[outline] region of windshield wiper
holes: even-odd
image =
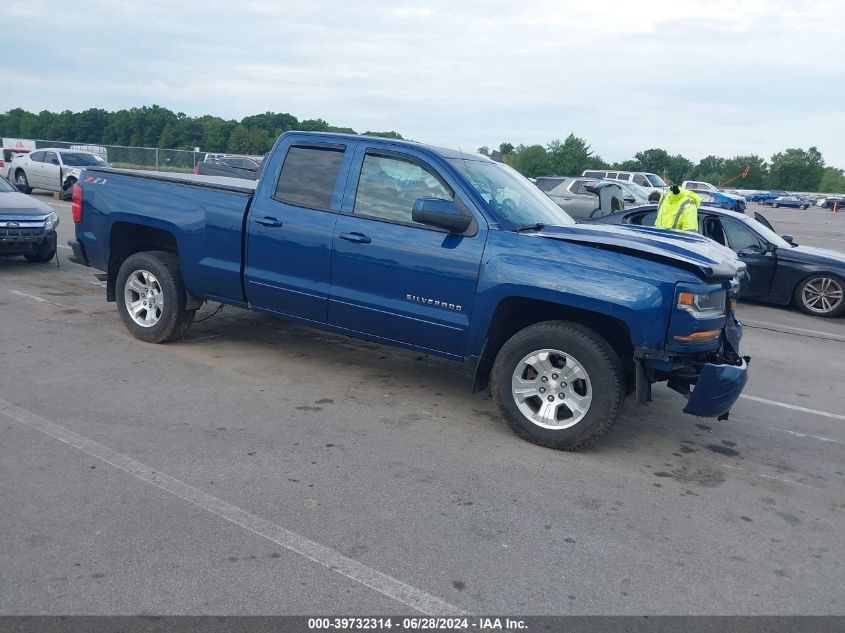
[[[518,233],[529,231],[538,231],[544,229],[545,225],[541,223],[537,223],[535,224],[519,226],[512,228],[511,231]]]

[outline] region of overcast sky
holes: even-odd
[[[510,143],[543,144],[572,132],[587,139],[605,160],[622,160],[653,146],[697,160],[706,155],[770,154],[787,147],[819,147],[829,165],[845,166],[845,0],[815,1],[787,0],[596,2],[500,0],[297,2],[237,0],[100,1],[2,0],[0,7],[3,83],[0,112],[19,106],[32,111],[160,105],[192,115],[211,114],[234,119],[266,111],[289,112],[300,118],[319,118],[360,131],[392,129],[416,140],[466,149]]]

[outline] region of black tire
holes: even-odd
[[[64,200],[68,200],[72,198],[73,187],[77,182],[77,178],[70,178],[66,181],[60,197]]]
[[[491,375],[491,387],[494,400],[504,418],[514,432],[527,441],[554,449],[572,451],[590,446],[602,436],[616,421],[622,409],[626,392],[624,371],[618,355],[604,338],[590,329],[575,323],[563,321],[547,321],[530,326],[516,333],[503,345],[496,358]],[[535,352],[548,349],[558,350],[572,357],[587,373],[592,400],[582,419],[568,428],[552,429],[538,425],[521,412],[512,391],[512,378],[525,357]],[[567,403],[564,398],[560,404]]]
[[[25,254],[24,256],[26,260],[32,263],[46,263],[52,260],[56,254],[56,238],[45,240],[35,252]]]
[[[793,294],[794,301],[799,310],[809,315],[826,318],[834,318],[842,315],[845,310],[845,297],[841,294],[845,289],[845,279],[838,275],[827,273],[819,273],[810,276],[801,281],[796,287]],[[838,285],[839,295],[837,304],[830,310],[824,310],[824,304],[811,307],[805,300],[805,289],[812,284],[816,284],[821,285],[825,279],[831,280],[834,286]]]
[[[23,193],[30,194],[32,193],[32,189],[29,185],[28,180],[24,171],[20,168],[15,171],[15,182],[19,183],[24,185],[24,189]]]
[[[143,341],[153,343],[161,343],[181,338],[193,321],[196,310],[186,310],[186,291],[182,281],[177,255],[162,251],[148,251],[134,254],[127,258],[121,266],[116,279],[115,293],[119,313],[128,330],[137,338]],[[126,291],[127,279],[140,271],[147,271],[153,275],[160,290],[160,295],[163,299],[163,306],[160,310],[161,314],[156,323],[149,326],[144,326],[137,323],[130,314],[127,306]]]
[[[808,205],[801,205],[799,208],[802,210],[806,210],[808,207]]]
[[[779,208],[779,203],[772,203],[772,207],[775,208]]]

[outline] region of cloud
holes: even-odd
[[[586,138],[605,159],[619,160],[647,147],[661,147],[696,159],[708,154],[771,153],[789,146],[818,146],[829,163],[844,166],[845,42],[841,36],[845,19],[845,2],[758,1],[728,2],[519,2],[507,1],[283,2],[205,0],[202,4],[146,0],[142,3],[85,2],[68,12],[65,3],[47,0],[6,0],[0,7],[5,53],[0,64],[10,89],[0,93],[0,111],[19,106],[31,109],[119,108],[156,103],[194,115],[207,113],[234,118],[265,111],[288,111],[302,118],[319,118],[358,129],[394,129],[417,140],[467,148],[509,142],[545,143],[573,132]]]

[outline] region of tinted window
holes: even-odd
[[[107,166],[103,158],[93,154],[80,152],[76,153],[62,152],[61,154],[63,164],[69,166],[78,166],[82,167],[89,166]]]
[[[617,172],[608,172],[607,174],[607,178],[612,179],[616,179],[618,175]]]
[[[596,195],[588,190],[585,185],[586,181],[577,181],[574,185],[570,190],[574,193],[580,195],[591,195],[595,196]]]
[[[605,176],[607,172],[601,171],[590,171],[588,170],[583,173],[584,176],[597,177],[605,177]]]
[[[657,214],[656,210],[643,215],[636,215],[630,218],[630,223],[645,226],[654,226],[656,220]]]
[[[618,180],[626,181],[630,181],[630,174],[620,173],[619,173],[617,177]]]
[[[535,183],[540,190],[544,192],[548,192],[556,188],[560,184],[565,181],[561,179],[547,178],[538,178]]]
[[[667,187],[666,183],[659,177],[653,174],[647,174],[646,176],[652,186],[657,187]]]
[[[41,151],[36,151],[30,155],[30,160],[33,162],[43,162],[45,152]]]
[[[763,250],[760,239],[749,229],[744,226],[740,223],[733,220],[726,219],[722,219],[721,223],[731,249],[738,251],[745,249],[755,249]]]
[[[647,187],[651,186],[648,180],[642,175],[636,174],[633,178],[633,182],[638,185]]]
[[[354,214],[374,217],[402,223],[412,223],[412,208],[415,201],[420,198],[434,198],[451,200],[452,196],[432,173],[417,163],[397,158],[367,154],[364,160],[357,190],[354,210]]]
[[[277,185],[274,198],[293,205],[314,209],[329,210],[341,163],[344,153],[343,149],[292,146],[287,153]]]
[[[44,156],[43,162],[50,164],[54,162],[55,160],[57,163],[58,159],[56,153],[52,152],[46,152]]]

